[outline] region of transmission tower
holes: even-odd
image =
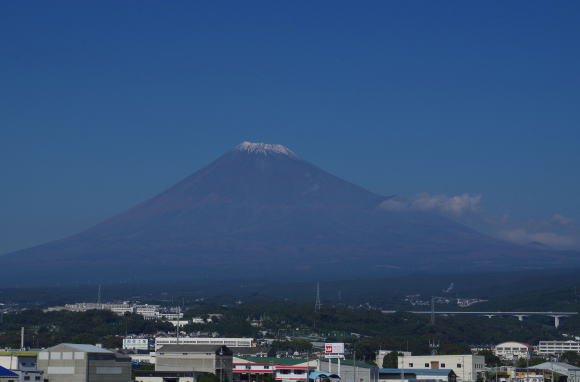
[[[431,354],[433,355],[437,355],[440,345],[439,341],[435,342],[435,340],[431,341],[430,339],[429,344],[429,346],[431,350]]]
[[[320,293],[319,283],[317,283],[316,294],[315,308],[315,312],[320,312],[321,308]]]

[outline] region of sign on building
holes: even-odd
[[[335,354],[344,354],[344,343],[325,343],[325,348],[324,352],[326,355]]]

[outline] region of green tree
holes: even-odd
[[[580,365],[580,357],[578,353],[573,351],[566,351],[561,355],[560,360],[564,362],[568,363],[572,365]]]
[[[485,358],[485,364],[489,366],[498,365],[502,364],[501,363],[501,359],[492,352],[494,351],[488,350],[482,350],[477,353],[479,355],[483,355]]]
[[[393,351],[389,353],[383,358],[382,368],[398,368],[398,356],[401,355],[400,353]]]

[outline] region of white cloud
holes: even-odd
[[[447,214],[458,216],[468,213],[476,212],[479,210],[482,197],[480,194],[476,195],[472,195],[465,193],[464,194],[448,197],[445,195],[436,195],[422,194],[418,196],[411,202],[410,207],[412,209],[426,211],[438,211]]]
[[[552,216],[552,220],[562,225],[567,225],[573,222],[573,219],[562,215],[557,213]]]
[[[557,213],[548,218],[540,219],[517,219],[507,214],[499,215],[490,215],[481,210],[482,195],[465,193],[453,196],[447,196],[442,194],[434,195],[424,193],[407,200],[399,197],[390,198],[381,203],[380,208],[389,211],[427,211],[441,214],[454,219],[483,233],[515,243],[526,245],[532,243],[539,243],[557,249],[567,249],[580,248],[580,228],[573,219]]]
[[[535,242],[541,243],[556,248],[563,249],[576,247],[578,244],[577,238],[552,232],[530,232],[522,228],[506,231],[501,231],[497,234],[502,238],[506,240],[520,244],[527,244]]]

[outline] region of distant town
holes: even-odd
[[[10,304],[1,304],[0,339],[3,349],[0,353],[0,377],[2,382],[114,381],[157,382],[301,382],[381,382],[400,380],[407,382],[424,381],[459,382],[478,381],[527,382],[580,382],[580,337],[576,331],[567,333],[545,320],[557,315],[563,322],[576,319],[576,312],[483,312],[466,310],[453,312],[443,307],[454,305],[462,309],[486,300],[478,298],[433,297],[425,300],[418,293],[401,298],[411,307],[424,306],[429,309],[413,312],[382,310],[378,307],[336,306],[322,305],[317,294],[315,304],[287,303],[245,303],[239,300],[230,305],[210,305],[202,297],[187,305],[172,306],[165,303],[144,303],[136,301],[100,302],[100,287],[98,301],[72,303],[38,309]],[[538,339],[531,343],[518,340],[525,337]],[[497,342],[481,342],[486,338]],[[510,340],[510,329],[515,339]]]

